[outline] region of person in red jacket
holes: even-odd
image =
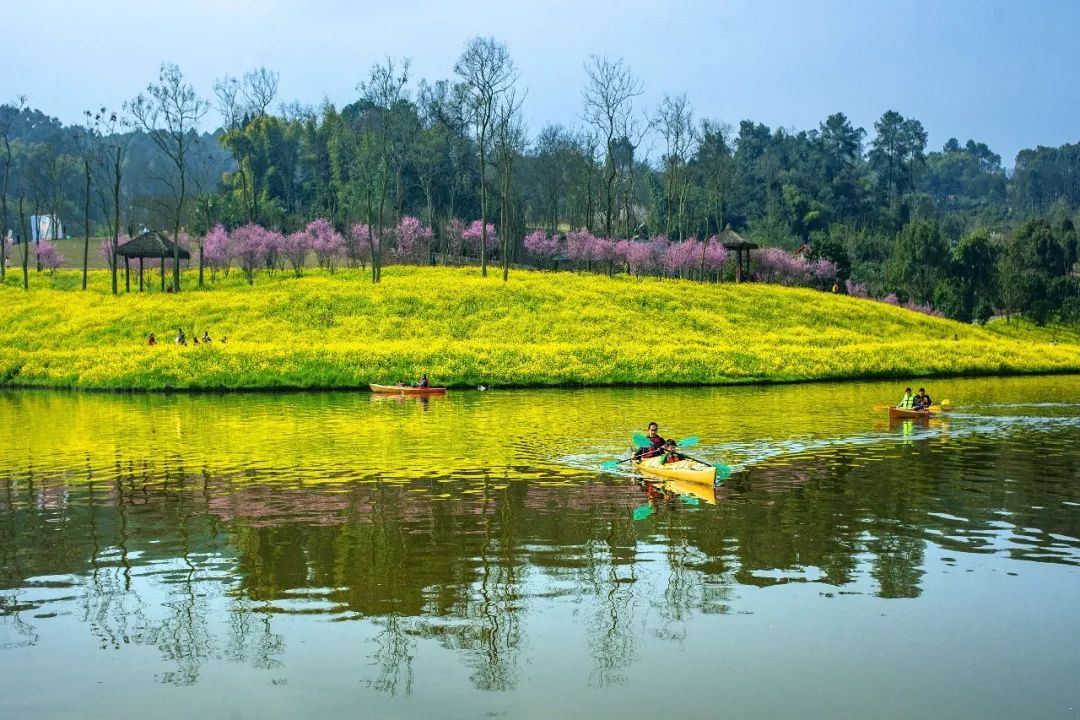
[[[635,459],[641,459],[654,457],[660,454],[665,441],[658,433],[658,424],[655,422],[650,422],[647,431],[647,436],[651,445],[638,449],[634,455]]]

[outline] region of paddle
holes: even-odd
[[[647,435],[640,433],[636,433],[632,436],[632,440],[637,447],[648,447],[652,444],[650,439]],[[678,447],[690,447],[697,444],[701,438],[695,435],[683,439],[678,442]]]
[[[611,460],[601,463],[600,468],[603,470],[610,470],[617,469],[618,466],[634,459],[633,456],[617,461]],[[634,443],[640,447],[648,448],[651,444],[647,436],[638,433],[634,435]],[[677,443],[676,447],[691,447],[697,444],[700,439],[698,436],[691,436]]]
[[[635,521],[640,521],[645,519],[652,515],[653,511],[652,504],[649,505],[645,505],[635,508],[632,513],[632,519]]]

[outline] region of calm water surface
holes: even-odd
[[[932,395],[952,398],[957,412],[929,423],[890,423],[871,405],[898,399],[897,385],[872,383],[719,389],[462,392],[428,400],[379,399],[365,394],[118,396],[9,391],[0,400],[0,718],[129,717],[572,717],[1071,718],[1080,714],[1080,377],[933,381]],[[731,464],[733,476],[716,490],[668,485],[652,498],[632,475],[598,473],[599,462],[624,456],[631,434],[654,418],[666,436],[701,435],[695,456]]]

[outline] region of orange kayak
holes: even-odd
[[[929,419],[935,415],[928,410],[918,410],[903,408],[889,407],[889,415],[890,419]]]
[[[369,387],[372,393],[404,395],[442,395],[446,393],[446,387],[428,387],[424,388],[409,386],[403,386],[391,385],[393,386],[382,385],[371,383]]]

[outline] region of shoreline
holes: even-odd
[[[914,383],[921,381],[953,379],[960,380],[966,379],[1080,376],[1080,368],[1055,370],[966,372],[901,375],[890,374],[788,379],[764,379],[756,378],[713,383],[619,383],[597,384],[526,384],[486,385],[483,391],[472,385],[445,384],[448,393],[472,393],[511,390],[526,390],[535,392],[565,390],[656,389],[675,389],[780,386],[784,385],[843,384],[862,382],[881,382],[893,380]],[[364,394],[392,398],[402,397],[410,399],[423,397],[372,392],[367,386],[282,386],[161,388],[56,386],[29,384],[0,384],[0,394],[8,391],[108,395],[183,395],[187,396],[210,395],[261,394],[275,395],[321,393]]]

